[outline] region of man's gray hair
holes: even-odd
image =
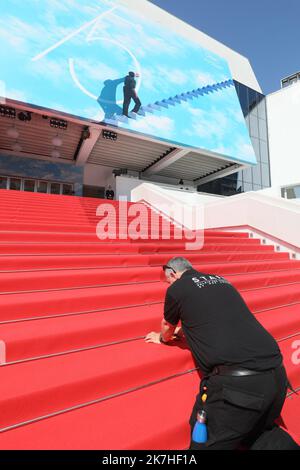
[[[182,257],[174,257],[176,258],[172,258],[167,264],[168,268],[169,267],[173,269],[165,269],[167,276],[169,276],[173,270],[180,273],[192,268],[193,267],[192,265],[186,258]]]

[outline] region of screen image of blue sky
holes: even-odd
[[[153,21],[148,21],[143,14],[143,0],[139,11],[134,11],[126,6],[125,1],[95,0],[64,0],[44,0],[40,2],[33,0],[9,0],[1,5],[0,36],[2,46],[0,51],[1,69],[0,79],[4,84],[7,97],[62,111],[87,118],[102,121],[109,110],[122,115],[123,95],[123,79],[129,71],[139,72],[140,76],[137,80],[137,92],[144,106],[191,90],[231,79],[231,74],[226,61],[180,35],[180,31],[174,32]],[[124,128],[182,145],[205,149],[222,154],[246,163],[257,163],[234,86],[185,101],[137,119],[118,124]]]

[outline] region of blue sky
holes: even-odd
[[[248,2],[237,0],[188,0],[181,1],[173,0],[150,0],[155,4],[166,10],[246,56],[250,60],[262,89],[265,94],[278,90],[280,86],[280,79],[300,70],[299,41],[300,19],[300,0],[291,0],[284,2],[277,0],[252,0]]]
[[[143,11],[131,11],[114,0],[42,0],[8,0],[2,7],[0,22],[0,37],[1,43],[0,58],[1,66],[0,79],[6,83],[8,97],[100,121],[105,117],[97,101],[105,81],[121,79],[130,70],[138,71],[142,77],[138,80],[139,95],[144,105],[202,87],[231,79],[230,71],[226,61],[166,28],[148,21]],[[209,150],[243,162],[256,163],[249,136],[234,86],[181,103],[169,108],[121,126],[126,128],[176,143]],[[117,105],[122,106],[122,82],[116,90]]]

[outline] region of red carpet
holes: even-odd
[[[142,337],[150,331],[159,329],[167,284],[162,281],[161,265],[178,253],[190,259],[199,270],[223,275],[237,287],[255,315],[277,340],[284,355],[286,368],[293,386],[300,389],[299,367],[291,359],[300,336],[300,261],[291,261],[286,253],[279,253],[242,233],[205,231],[205,243],[200,251],[186,252],[184,242],[179,240],[141,240],[99,241],[94,232],[99,219],[95,211],[101,201],[95,199],[37,194],[0,190],[0,338],[6,345],[6,364],[0,367],[0,449],[183,449],[188,446],[189,436],[188,420],[199,382],[199,376],[190,352],[181,342],[166,347],[145,344]],[[282,416],[290,431],[299,439],[300,396],[289,394]],[[162,221],[158,221],[161,239],[165,231]],[[124,218],[117,226],[127,227]]]

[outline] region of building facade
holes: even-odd
[[[198,187],[198,191],[228,196],[249,191],[255,191],[265,189],[271,187],[271,179],[269,147],[267,114],[266,103],[266,96],[259,92],[235,80],[235,85],[236,89],[255,153],[257,160],[257,165],[228,176]]]
[[[294,80],[295,75],[293,75],[288,85],[284,85],[280,90],[267,96],[267,108],[268,118],[271,173],[272,187],[275,193],[289,199],[295,199],[300,197],[300,142],[299,123],[300,101],[300,80]]]

